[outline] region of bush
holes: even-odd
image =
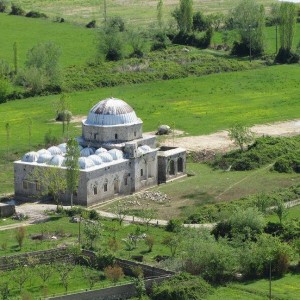
[[[6,12],[5,11],[7,6],[7,2],[3,0],[0,0],[0,13]]]
[[[120,267],[116,265],[114,266],[109,266],[104,269],[105,276],[110,280],[115,283],[117,282],[124,277],[123,269]]]
[[[291,173],[292,171],[292,167],[291,169],[290,163],[287,159],[283,158],[279,158],[275,163],[274,166],[274,170],[281,173]]]
[[[93,20],[89,22],[86,26],[86,28],[95,28],[96,26],[96,20]]]
[[[125,23],[123,19],[121,17],[117,16],[115,17],[113,17],[108,20],[107,25],[108,28],[113,28],[120,32],[124,32],[125,30]]]
[[[63,110],[65,111],[58,112],[58,114],[56,118],[56,121],[62,121],[60,122],[66,121],[70,121],[72,117],[72,115],[71,111],[67,110]]]
[[[32,11],[28,12],[25,16],[25,17],[36,18],[48,18],[48,16],[46,14],[35,11]]]
[[[16,4],[12,4],[11,6],[11,10],[10,15],[24,16],[25,15],[25,11],[18,5]]]
[[[100,219],[100,215],[99,214],[96,210],[93,209],[89,211],[89,219],[92,220],[98,220]]]
[[[177,219],[172,219],[170,220],[169,220],[167,225],[165,229],[166,231],[171,232],[179,232],[181,230],[183,222],[181,220]]]
[[[115,261],[115,257],[111,254],[106,254],[102,252],[98,252],[100,253],[97,253],[96,265],[97,269],[102,270],[104,270],[106,267],[114,265]]]
[[[5,103],[7,101],[7,97],[9,92],[10,87],[10,83],[7,79],[1,78],[1,75],[0,77],[0,104],[3,103]]]
[[[170,280],[162,282],[158,285],[154,285],[152,294],[150,299],[157,300],[190,300],[205,299],[208,295],[212,293],[213,290],[211,286],[205,281],[202,278],[193,276],[186,273],[182,273],[175,276]]]
[[[49,146],[53,145],[58,144],[59,140],[56,136],[54,136],[51,130],[52,129],[49,129],[44,136],[44,142],[46,147]]]

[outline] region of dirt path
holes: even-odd
[[[189,151],[195,151],[212,150],[218,152],[224,152],[229,150],[235,148],[233,142],[229,139],[227,131],[223,130],[209,135],[192,136],[184,137],[176,137],[173,140],[173,136],[168,137],[163,143],[164,145],[169,146],[174,146],[186,148]],[[270,124],[258,125],[253,126],[251,129],[257,136],[267,135],[274,136],[291,136],[300,134],[300,119],[283,122],[278,122]]]

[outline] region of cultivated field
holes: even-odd
[[[104,1],[96,0],[88,0],[83,2],[78,0],[64,0],[58,1],[44,0],[20,0],[16,1],[13,1],[18,3],[27,10],[37,10],[45,13],[52,17],[61,16],[73,22],[86,23],[94,18],[99,23],[103,22],[104,18]],[[147,1],[143,0],[118,0],[114,1],[106,1],[107,11],[107,17],[120,16],[129,24],[152,25],[156,20],[156,12],[157,0],[151,0]],[[239,0],[194,0],[194,10],[201,10],[207,14],[221,12],[226,13],[231,9],[236,6]],[[164,13],[165,21],[167,24],[171,20],[170,14],[178,4],[179,0],[167,0],[162,2],[164,3]],[[268,7],[276,0],[258,0],[258,2],[263,4]]]

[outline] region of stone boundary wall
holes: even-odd
[[[21,265],[26,265],[45,264],[60,261],[74,261],[73,255],[69,252],[68,248],[59,248],[57,249],[53,249],[40,251],[36,251],[27,253],[13,255],[0,257],[0,271],[7,271],[12,270],[16,268]]]
[[[108,300],[123,299],[127,299],[133,297],[137,295],[135,287],[133,283],[126,284],[97,290],[96,290],[66,295],[48,298],[46,299],[61,300]],[[145,286],[147,290],[151,289],[153,284],[162,282],[162,281],[170,279],[174,275],[165,275],[165,276],[154,278],[149,279],[145,279]]]

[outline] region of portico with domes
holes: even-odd
[[[80,149],[79,165],[80,169],[80,175],[77,192],[73,203],[88,206],[103,202],[116,196],[127,195],[148,187],[180,177],[185,174],[186,153],[185,149],[173,147],[166,147],[156,148],[156,136],[150,135],[143,135],[142,127],[143,123],[141,119],[137,117],[135,111],[123,100],[112,98],[108,98],[97,103],[89,112],[86,119],[82,120],[82,136],[77,138]],[[36,168],[45,168],[58,167],[62,169],[66,169],[64,165],[66,149],[65,143],[35,152],[31,151],[25,154],[22,159],[14,163],[15,179],[15,195],[17,199],[25,199],[39,195],[41,187],[37,182],[30,182],[30,174]]]

